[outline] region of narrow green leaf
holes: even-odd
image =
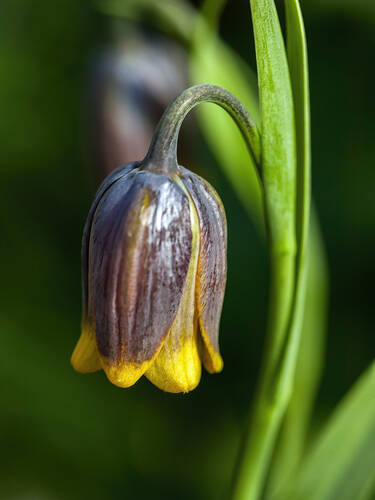
[[[262,124],[261,130],[262,144],[262,177],[271,264],[270,308],[267,337],[267,345],[253,413],[250,420],[250,427],[239,465],[234,491],[234,500],[257,500],[262,493],[267,472],[279,429],[291,395],[293,373],[297,352],[296,335],[288,336],[295,288],[296,224],[296,151],[293,97],[284,42],[275,5],[273,0],[250,0],[257,60],[259,92]]]
[[[327,287],[328,273],[323,244],[316,215],[314,216],[309,241],[309,265],[307,283],[307,302],[302,327],[302,343],[297,365],[297,372],[292,400],[287,415],[276,460],[273,466],[271,478],[273,485],[271,492],[281,483],[280,479],[290,473],[301,457],[308,428],[312,405],[321,375],[322,356],[326,331]],[[198,83],[206,81],[215,83],[229,89],[243,101],[259,124],[258,110],[255,101],[257,97],[255,77],[245,62],[211,31],[200,21],[196,34],[191,66],[193,82]],[[231,122],[223,113],[213,107],[198,110],[203,131],[219,164],[223,168],[239,198],[251,217],[257,221],[262,211],[260,194],[254,197],[253,169],[249,163],[249,157],[242,138]],[[307,78],[301,80],[307,92],[300,92],[303,97],[299,112],[307,114],[302,119],[306,124],[303,130],[306,135],[299,146],[299,168],[309,165],[309,144],[308,93]],[[203,10],[208,16],[207,23],[211,29],[217,28],[218,21],[216,0],[205,0]],[[309,192],[309,176],[302,185]],[[307,59],[304,54],[305,65]]]
[[[316,214],[312,211],[309,240],[307,289],[307,293],[302,328],[301,340],[294,379],[293,394],[287,410],[274,459],[272,463],[270,476],[267,487],[267,499],[278,500],[283,498],[282,492],[285,485],[289,483],[304,454],[311,421],[311,415],[316,394],[322,373],[327,327],[326,323],[328,296],[328,269],[324,247]]]
[[[308,61],[306,39],[302,15],[298,0],[285,0],[285,5],[287,25],[287,53],[293,94],[297,145],[297,224],[298,258],[300,266],[305,259],[308,237],[310,204],[311,176],[311,141],[310,118],[310,107]]]
[[[321,374],[322,352],[324,348],[324,341],[327,301],[327,270],[323,245],[316,215],[310,236],[309,251],[310,257],[307,286],[308,298],[302,328],[302,341],[301,352],[298,360],[295,390],[288,413],[276,466],[274,481],[275,486],[279,484],[279,478],[284,476],[286,471],[291,471],[301,456],[308,427],[312,404]],[[209,33],[206,25],[201,22],[196,34],[191,66],[194,83],[210,81],[229,89],[243,101],[259,123],[258,113],[254,103],[256,97],[255,78],[243,60],[211,32]],[[253,170],[249,162],[249,157],[241,136],[223,113],[213,107],[198,110],[203,131],[219,163],[226,173],[239,198],[253,219],[258,220],[262,210],[260,196],[254,197],[251,177]],[[218,8],[215,0],[205,0],[203,8],[206,13],[211,10],[211,17],[206,20],[212,29],[218,21],[215,13],[212,21],[212,11]],[[308,138],[301,143],[300,154],[303,158],[307,157],[305,164],[309,166],[309,126],[304,129]],[[299,110],[308,110],[308,102],[306,107],[300,106]],[[300,160],[299,167],[303,168],[304,163]],[[301,186],[309,186],[308,181]],[[306,124],[310,124],[307,116]]]
[[[357,382],[338,407],[322,432],[309,455],[296,476],[296,480],[287,497],[294,500],[354,500],[368,498],[374,493],[375,459],[375,361]]]
[[[262,140],[262,166],[266,209],[268,213],[269,235],[272,252],[280,253],[295,252],[295,206],[296,152],[293,99],[285,48],[280,26],[274,2],[270,0],[250,0],[253,23],[257,59],[259,92],[262,124],[261,130]]]
[[[287,27],[287,54],[293,94],[295,116],[297,147],[297,213],[296,224],[297,246],[296,271],[296,284],[293,309],[289,334],[290,343],[298,345],[302,326],[303,314],[319,303],[315,301],[305,310],[307,267],[307,255],[309,228],[311,188],[310,172],[311,168],[310,111],[308,67],[306,40],[302,16],[298,0],[285,0],[285,4]],[[305,351],[314,352],[320,362],[322,356],[321,347],[322,327],[319,323],[320,315],[317,322],[313,322],[311,326],[305,322],[304,335],[300,347],[299,360],[305,360],[297,363],[293,394],[284,423],[270,482],[269,491],[271,495],[282,481],[287,481],[289,475],[297,465],[301,456],[306,432],[319,375],[319,370],[309,370],[311,364],[305,361],[310,359]],[[320,247],[315,245],[315,253],[309,258],[314,259],[320,256]],[[314,277],[310,276],[310,295],[314,285]],[[316,262],[314,267],[315,271],[321,263]],[[304,380],[304,388],[300,385]],[[315,231],[317,239],[319,234]],[[324,280],[323,274],[320,281]]]

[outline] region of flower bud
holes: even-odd
[[[121,387],[130,387],[143,375],[162,390],[175,393],[190,391],[198,385],[201,374],[201,362],[210,373],[221,371],[223,364],[219,351],[218,332],[226,279],[226,220],[223,206],[216,192],[206,181],[182,167],[177,167],[173,172],[139,163],[132,163],[116,169],[101,185],[89,213],[84,231],[82,247],[83,301],[84,306],[81,336],[72,356],[72,364],[77,371],[85,373],[103,369],[111,382]]]

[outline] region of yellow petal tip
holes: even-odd
[[[82,373],[91,373],[99,370],[102,368],[100,360],[98,355],[95,334],[88,324],[84,323],[82,327],[82,332],[80,337],[71,357],[71,364],[76,371]]]
[[[201,349],[201,355],[202,361],[206,370],[211,374],[218,373],[222,371],[224,365],[223,360],[220,354],[213,346],[208,336],[204,330],[200,328],[201,337],[201,341],[200,345]]]
[[[110,362],[107,358],[102,358],[102,362],[103,368],[109,381],[113,384],[119,387],[124,388],[128,388],[136,383],[139,379],[145,372],[149,366],[152,361],[149,361],[139,364],[132,362],[125,362],[117,364]]]
[[[165,392],[176,393],[186,393],[191,391],[196,388],[200,381],[201,375],[201,365],[195,337],[192,337],[185,340],[181,346],[173,349],[168,344],[168,339],[154,362],[144,375],[157,387]]]

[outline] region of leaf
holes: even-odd
[[[309,241],[309,267],[307,285],[308,300],[305,307],[302,328],[302,343],[297,365],[296,383],[280,446],[273,480],[276,486],[287,471],[291,472],[295,464],[300,460],[304,445],[314,398],[320,378],[326,328],[327,290],[327,268],[324,249],[317,218],[315,213]],[[201,22],[196,34],[191,68],[195,83],[211,81],[228,88],[244,102],[259,122],[257,105],[255,101],[257,94],[255,87],[255,76],[245,62],[212,32],[207,27],[216,28],[218,7],[215,0],[205,0],[203,10],[207,12],[211,11],[211,16],[205,25]],[[262,211],[260,196],[254,199],[251,175],[253,170],[249,162],[249,157],[242,138],[233,125],[222,112],[210,106],[198,109],[202,129],[217,160],[226,173],[240,200],[252,218],[259,222]],[[306,78],[306,92],[301,92],[302,104],[299,109],[307,114],[305,132],[307,138],[303,142],[303,148],[299,148],[300,156],[299,168],[304,168],[304,162],[309,169],[309,151],[308,86]],[[309,175],[303,184],[309,196]],[[305,94],[306,104],[302,103]]]
[[[297,159],[297,189],[296,232],[297,238],[296,283],[294,303],[289,334],[290,341],[298,345],[304,312],[312,319],[312,323],[305,322],[296,371],[292,398],[284,422],[270,483],[270,492],[277,488],[280,482],[285,481],[298,463],[302,453],[304,441],[320,371],[318,368],[310,370],[309,355],[314,351],[318,364],[322,357],[321,346],[324,327],[319,323],[324,315],[324,303],[321,313],[317,315],[317,322],[308,314],[311,307],[319,306],[319,300],[310,296],[314,288],[314,276],[309,275],[310,285],[309,307],[305,307],[307,268],[307,257],[311,194],[311,163],[310,112],[308,62],[306,40],[302,15],[298,0],[285,0],[287,28],[287,54],[293,95],[296,131]],[[314,244],[314,252],[310,257],[314,262],[314,272],[320,269],[323,259],[321,245]],[[320,235],[315,227],[314,234],[314,241],[319,241]],[[325,276],[324,272],[320,274],[320,282],[324,282]]]
[[[255,122],[259,124],[259,109],[255,75],[241,58],[214,33],[212,25],[212,20],[202,17],[198,20],[193,42],[190,62],[190,71],[191,79],[194,84],[205,83],[210,83],[218,85],[232,92],[245,106]],[[263,210],[260,184],[253,164],[241,135],[234,123],[218,108],[204,105],[199,107],[198,112],[201,128],[212,151],[236,192],[240,200],[258,226],[263,229]],[[204,5],[206,11],[208,5],[212,3],[211,0]]]
[[[295,500],[353,500],[369,498],[374,491],[375,471],[375,363],[374,361],[342,401],[319,436],[310,454],[307,458],[296,476],[296,481],[286,497]]]
[[[302,15],[298,0],[285,0],[287,27],[287,54],[293,94],[296,132],[297,156],[297,223],[298,259],[301,266],[305,259],[308,237],[311,182],[311,141],[310,118],[310,107],[308,61],[306,39]]]
[[[267,337],[268,341],[248,435],[244,447],[235,485],[234,496],[236,500],[257,500],[262,493],[266,476],[278,433],[291,395],[293,375],[297,354],[299,331],[293,328],[293,335],[288,335],[295,288],[296,225],[296,145],[293,97],[288,64],[283,38],[275,5],[273,0],[250,0],[255,41],[262,125],[261,129],[262,147],[262,177],[271,267],[270,307]]]
[[[144,14],[146,14],[146,18],[155,26],[167,33],[175,36],[185,43],[190,43],[192,29],[195,18],[195,10],[186,2],[182,0],[161,0],[157,1],[153,0],[94,0],[98,10],[105,14],[118,17],[124,17],[129,19],[138,20],[142,19]]]
[[[301,340],[294,379],[293,394],[286,413],[273,462],[267,487],[267,497],[273,500],[284,498],[278,494],[290,480],[301,460],[305,451],[306,442],[309,431],[312,410],[322,373],[323,362],[327,327],[326,323],[328,304],[328,270],[324,246],[316,214],[312,211],[312,216],[309,240],[309,263],[307,281],[307,294],[302,327]]]
[[[261,130],[262,140],[262,167],[266,209],[268,214],[269,232],[270,243],[272,252],[295,252],[295,190],[296,168],[296,152],[293,99],[287,59],[281,30],[274,2],[270,0],[250,0],[252,13],[257,60],[259,93],[262,124]]]

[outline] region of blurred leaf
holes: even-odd
[[[219,32],[219,25],[221,16],[226,5],[228,0],[203,0],[201,9],[200,13],[206,24],[208,29],[212,30],[212,35],[215,36],[215,34]]]
[[[308,3],[309,7],[317,10],[321,10],[329,12],[340,12],[356,13],[362,16],[364,20],[368,20],[369,15],[371,20],[375,14],[375,3],[371,0],[310,0]]]
[[[144,16],[150,22],[166,33],[176,36],[184,42],[189,44],[191,39],[191,35],[195,14],[194,10],[189,3],[182,0],[146,0],[95,0],[96,7],[104,14],[136,20],[141,20]]]
[[[257,98],[256,78],[254,74],[240,57],[216,35],[212,28],[212,20],[201,17],[197,22],[193,43],[191,57],[191,78],[193,84],[210,83],[218,85],[232,92],[245,106],[256,123],[259,124],[259,112]],[[254,165],[239,131],[233,122],[217,107],[202,105],[198,110],[202,130],[212,151],[243,204],[247,209],[254,221],[263,229],[263,213],[261,189]],[[207,9],[210,2],[205,2],[205,11]]]
[[[312,451],[303,464],[295,479],[295,483],[286,497],[295,500],[342,500],[369,499],[374,492],[375,466],[375,361],[360,378],[339,405],[316,441]]]

